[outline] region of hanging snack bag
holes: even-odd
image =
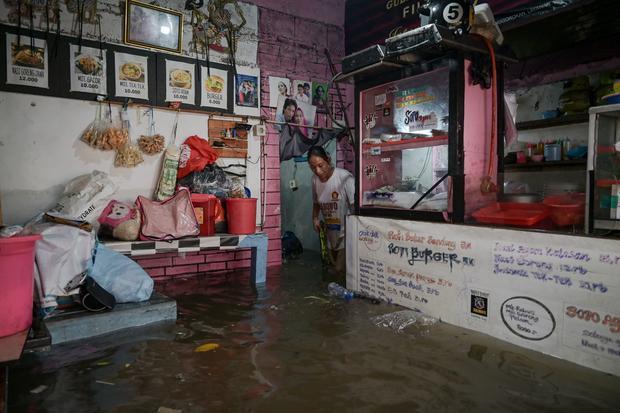
[[[129,121],[126,107],[124,107],[121,113],[123,136],[125,137],[124,142],[119,140],[121,147],[116,147],[117,149],[114,165],[117,167],[134,167],[143,162],[144,160],[138,146],[133,143],[129,137]],[[117,141],[113,142],[117,144]]]
[[[148,155],[154,155],[160,153],[164,150],[165,146],[165,138],[159,134],[155,134],[155,125],[154,118],[153,109],[152,107],[148,109],[149,123],[149,135],[141,135],[138,141],[139,149],[144,153]]]
[[[101,148],[105,146],[104,138],[103,133],[107,127],[107,123],[102,117],[102,104],[101,100],[98,104],[94,121],[89,124],[82,134],[80,138],[85,143],[94,148]]]

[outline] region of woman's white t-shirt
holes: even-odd
[[[349,211],[350,206],[354,201],[355,186],[353,176],[349,171],[339,168],[334,168],[332,175],[326,182],[321,182],[317,176],[313,174],[312,181],[313,202],[319,204],[321,212],[327,228],[327,239],[329,248],[335,250],[343,249],[345,246],[345,231],[344,227],[346,216]]]

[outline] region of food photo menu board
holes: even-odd
[[[201,106],[222,109],[226,110],[228,107],[228,99],[229,89],[228,72],[224,70],[202,66],[201,69]]]
[[[141,99],[145,100],[149,100],[148,78],[148,56],[143,56],[118,52],[114,52],[115,80],[116,89],[115,96]]]
[[[26,86],[48,89],[49,70],[48,57],[49,51],[45,40],[26,36],[18,36],[14,34],[7,33],[6,40],[6,84]]]
[[[195,64],[185,63],[173,60],[165,59],[166,87],[166,102],[171,102],[175,101],[192,105],[195,105]]]
[[[82,92],[103,95],[107,95],[107,84],[106,79],[107,73],[106,50],[95,48],[87,47],[71,44],[69,57],[70,61],[69,67],[70,77],[70,92]]]
[[[226,114],[249,115],[259,115],[259,69],[238,68],[244,75],[240,82],[238,111],[234,110],[235,99],[234,94],[235,84],[230,65],[197,60],[192,58],[126,47],[120,45],[60,35],[51,35],[38,31],[30,30],[18,37],[17,27],[0,24],[0,90],[91,101],[98,95],[113,101],[129,101],[161,107],[168,107],[173,102],[181,102],[181,108]]]

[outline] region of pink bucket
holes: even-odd
[[[0,301],[0,337],[12,335],[27,329],[32,325],[33,286],[34,280],[33,274],[36,241],[42,238],[39,234],[31,236],[17,236],[9,238],[0,238],[0,290],[2,294]]]

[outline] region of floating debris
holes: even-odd
[[[101,384],[112,386],[115,386],[115,383],[105,381],[101,380],[97,380],[94,382]]]
[[[182,410],[178,409],[174,409],[166,407],[160,406],[157,411],[157,413],[182,413]]]
[[[403,332],[403,330],[411,325],[422,326],[431,326],[435,324],[439,321],[438,319],[427,315],[421,312],[413,310],[403,310],[395,312],[381,315],[372,318],[372,321],[376,326],[389,328],[399,333]]]
[[[216,343],[207,343],[200,346],[195,349],[195,352],[205,352],[209,351],[214,350],[220,347],[220,345]]]
[[[35,388],[31,390],[30,391],[31,394],[38,394],[46,390],[49,387],[46,385],[40,385]]]

